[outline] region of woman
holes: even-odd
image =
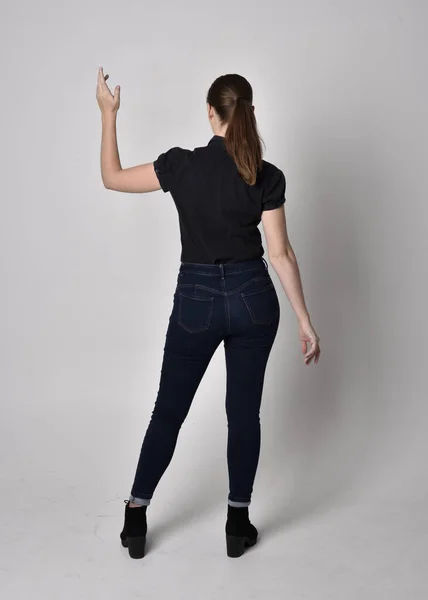
[[[258,224],[262,221],[267,243],[269,259],[297,316],[302,353],[306,364],[319,361],[320,352],[319,339],[311,323],[304,299],[297,261],[287,235],[284,207],[285,197],[285,177],[280,169],[264,160],[254,112],[252,87],[244,77],[234,74],[224,75],[214,81],[206,95],[208,118],[214,135],[206,145],[192,150],[174,147],[163,153],[154,162],[122,169],[118,154],[116,134],[116,117],[120,102],[120,86],[111,94],[101,67],[98,74],[97,99],[102,115],[101,172],[104,185],[110,190],[139,193],[160,190],[171,193],[178,212],[182,248],[181,259],[165,343],[159,390],[150,422],[145,435],[129,500],[125,500],[125,522],[120,537],[132,558],[143,557],[147,530],[146,511],[159,480],[170,463],[180,429],[209,362],[220,342],[224,343],[227,372],[226,407],[228,427],[227,459],[229,478],[228,510],[225,529],[227,554],[232,557],[242,556],[245,547],[256,544],[258,532],[249,519],[248,511],[260,452],[260,426],[259,415],[266,364],[278,329],[280,314],[279,300],[265,260]]]

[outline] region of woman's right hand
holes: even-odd
[[[307,365],[310,364],[311,360],[314,359],[314,363],[318,363],[320,355],[320,347],[319,343],[320,339],[311,325],[310,321],[307,321],[299,323],[299,336],[301,343],[301,348],[302,352],[305,356],[305,362]],[[309,351],[308,349],[307,344],[311,345]]]

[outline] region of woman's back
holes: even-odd
[[[161,154],[153,164],[164,193],[170,191],[178,212],[182,248],[181,261],[214,264],[233,262],[258,258],[264,254],[260,232],[258,228],[262,211],[276,208],[285,202],[285,178],[283,172],[274,165],[263,160],[254,185],[249,185],[242,179],[235,162],[226,149],[224,136],[214,135],[206,146],[198,147],[193,150],[175,147]]]

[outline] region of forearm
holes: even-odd
[[[282,286],[295,313],[299,323],[306,323],[310,322],[309,314],[305,302],[300,273],[296,257],[291,247],[286,255],[278,257],[270,257],[271,264],[278,276]]]
[[[114,175],[122,169],[118,151],[116,125],[116,119],[117,113],[102,114],[102,127],[101,150],[101,174],[103,183],[107,188]]]

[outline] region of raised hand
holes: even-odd
[[[96,94],[97,101],[101,111],[104,114],[117,112],[120,106],[120,87],[118,84],[114,90],[114,94],[112,94],[106,82],[109,76],[107,73],[104,77],[103,68],[99,66]]]

